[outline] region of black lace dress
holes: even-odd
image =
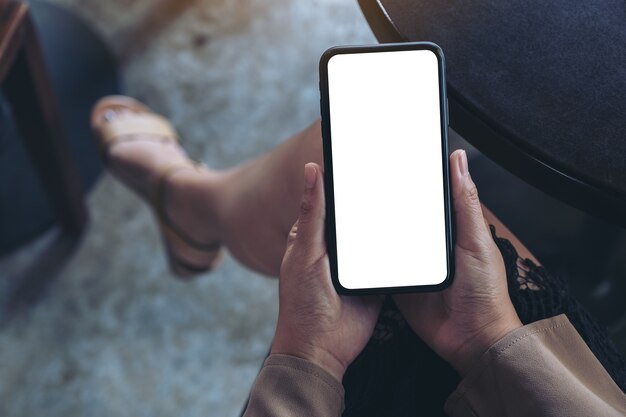
[[[413,333],[395,306],[391,298],[387,298],[377,323],[374,335],[364,350],[348,369],[343,381],[346,391],[344,416],[367,417],[443,416],[443,406],[447,398],[460,382],[460,378],[453,368],[440,358]],[[581,304],[570,295],[566,282],[550,274],[543,268],[526,259],[521,259],[513,246],[508,240],[497,237],[495,228],[491,225],[491,231],[505,262],[510,296],[521,320],[525,324],[565,313],[589,347],[621,389],[626,392],[626,364],[605,330],[599,326]]]

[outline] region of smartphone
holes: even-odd
[[[440,46],[427,42],[363,46],[334,47],[324,53],[320,61],[320,84],[326,203],[326,239],[333,283],[338,293],[350,295],[444,290],[453,280],[453,233],[451,222],[447,129],[448,125],[444,56]]]

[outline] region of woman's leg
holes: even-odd
[[[95,106],[92,116],[92,125],[104,145],[106,162],[112,174],[161,211],[161,215],[190,241],[206,245],[222,242],[240,262],[254,270],[272,276],[277,276],[284,253],[287,235],[297,215],[303,180],[303,165],[312,161],[322,164],[321,130],[319,120],[266,154],[240,166],[227,170],[198,169],[175,140],[145,133],[136,133],[110,138],[110,131],[130,123],[136,126],[135,131],[142,131],[142,113],[148,111],[139,104],[123,98],[105,98]],[[199,263],[197,251],[168,240],[176,258],[189,263]],[[145,131],[150,131],[149,126],[144,126]],[[162,190],[160,199],[157,190]],[[172,174],[171,167],[176,167]]]
[[[322,163],[322,148],[320,125],[318,120],[301,132],[296,134],[271,151],[242,165],[226,171],[203,171],[183,170],[176,174],[168,185],[167,215],[184,230],[197,231],[205,235],[195,237],[202,241],[219,240],[226,246],[237,260],[251,269],[269,276],[277,276],[284,253],[287,235],[296,218],[303,185],[303,165],[308,162]]]
[[[284,253],[287,235],[297,217],[303,185],[303,167],[308,162],[315,162],[323,166],[321,130],[320,121],[316,120],[313,124],[287,140],[270,152],[228,173],[223,183],[220,207],[221,239],[235,257],[244,264],[266,275],[277,276]]]

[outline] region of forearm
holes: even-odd
[[[446,413],[452,417],[531,416],[626,416],[626,397],[597,360],[565,316],[562,315],[525,326],[510,333],[492,346],[468,374],[448,400],[445,407]]]
[[[268,357],[252,388],[248,406],[243,417],[339,417],[343,410],[344,391],[341,383],[321,368],[311,362],[291,356],[273,354]]]

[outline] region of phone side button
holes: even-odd
[[[450,125],[449,108],[449,102],[447,96],[446,99],[446,117],[448,126]]]

